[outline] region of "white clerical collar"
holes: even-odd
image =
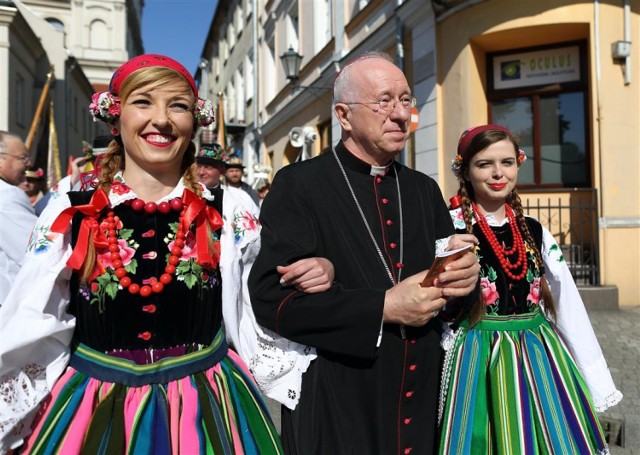
[[[386,174],[388,167],[389,166],[373,166],[372,164],[370,172],[371,177],[372,176],[377,176]]]

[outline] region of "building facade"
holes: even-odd
[[[255,82],[250,86],[244,78],[245,100],[252,96],[250,113],[243,113],[252,133],[252,156],[275,171],[300,158],[316,155],[335,145],[341,132],[332,112],[332,81],[345,63],[369,50],[387,51],[405,73],[419,104],[413,114],[411,137],[400,161],[437,179],[446,199],[457,191],[457,183],[449,168],[461,132],[468,127],[489,122],[504,124],[515,132],[529,158],[519,177],[519,188],[526,211],[539,219],[555,235],[586,300],[593,304],[605,301],[627,306],[640,305],[640,185],[636,176],[640,165],[640,65],[640,53],[630,37],[639,36],[639,3],[628,0],[609,1],[461,0],[405,1],[353,0],[343,2],[286,0],[235,0],[214,23],[219,31],[209,37],[206,46],[211,58],[210,79],[227,82],[208,85],[232,97],[231,83],[239,60],[233,52],[254,57],[251,64]],[[281,59],[290,51],[302,57],[297,77],[288,79]],[[252,47],[238,44],[252,23],[255,27]],[[240,8],[245,22],[234,22]],[[235,33],[228,32],[233,22]],[[246,95],[249,86],[255,91]]]
[[[82,141],[90,141],[97,135],[109,132],[102,125],[92,122],[88,110],[92,94],[98,90],[106,90],[113,71],[131,55],[142,53],[140,20],[144,0],[86,2],[68,1],[38,1],[0,0],[0,35],[4,44],[0,48],[0,129],[12,131],[27,141],[32,140],[31,154],[37,166],[43,167],[47,160],[48,146],[46,135],[52,108],[62,171],[66,173],[68,157],[82,155]],[[50,84],[46,84],[50,72],[52,76]],[[42,98],[43,90],[48,93]]]

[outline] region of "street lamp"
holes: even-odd
[[[284,69],[287,80],[291,81],[292,85],[292,89],[294,92],[298,89],[313,89],[323,91],[333,88],[332,86],[323,86],[317,85],[305,86],[297,84],[299,77],[300,68],[303,57],[290,46],[289,49],[280,56]]]
[[[295,81],[299,78],[299,74],[301,63],[303,56],[298,53],[290,46],[288,50],[280,56],[280,58],[284,67],[286,78],[292,81],[294,85]]]

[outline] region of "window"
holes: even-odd
[[[272,35],[267,42],[267,47],[265,55],[264,68],[265,79],[264,84],[264,89],[265,99],[267,103],[271,101],[275,95],[276,83],[275,50],[274,39]]]
[[[557,187],[591,187],[589,136],[587,119],[588,101],[583,65],[585,53],[582,43],[570,46],[542,48],[489,56],[489,86],[490,122],[506,126],[516,135],[521,147],[526,153],[529,160],[519,171],[518,185],[526,188]],[[535,86],[529,80],[535,81]]]
[[[106,23],[100,20],[94,20],[90,25],[90,33],[89,47],[93,49],[109,49],[109,31]]]
[[[233,22],[230,22],[227,29],[227,36],[230,50],[231,48],[232,50],[235,45],[236,41],[236,37],[235,26]]]
[[[298,2],[294,1],[291,5],[287,14],[286,19],[286,33],[287,41],[286,45],[294,49],[295,50],[299,49],[299,25],[298,6]]]
[[[314,14],[314,51],[317,53],[328,43],[332,36],[332,5],[330,1],[326,0],[318,0],[313,2]]]
[[[244,66],[245,70],[244,72],[245,88],[245,102],[249,102],[253,98],[254,90],[254,67],[252,59],[253,53],[253,49],[250,49],[245,58],[245,62]]]
[[[227,95],[224,100],[225,114],[226,122],[235,121],[237,115],[236,108],[236,92],[233,81],[231,79],[227,85]]]
[[[245,93],[245,85],[242,73],[242,66],[235,72],[235,81],[236,95],[235,99],[236,107],[236,114],[235,118],[238,123],[244,123],[245,119],[245,105],[244,101]]]
[[[55,18],[46,18],[46,21],[51,25],[57,30],[63,32],[63,44],[66,48],[66,38],[65,27],[63,23],[59,20]]]

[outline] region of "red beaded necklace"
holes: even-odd
[[[180,211],[178,226],[175,241],[163,273],[159,278],[151,277],[147,280],[150,284],[139,285],[133,282],[125,269],[120,255],[116,228],[119,218],[115,216],[113,211],[109,211],[105,220],[107,232],[108,248],[116,276],[119,280],[121,286],[126,289],[132,294],[138,294],[143,297],[147,297],[154,293],[160,293],[164,290],[164,286],[171,282],[185,245],[185,230],[183,226],[183,222],[186,206],[180,198],[176,198],[168,202],[162,202],[158,204],[151,202],[146,203],[140,199],[125,202],[135,211],[139,212],[143,210],[151,215],[157,211],[163,214],[168,214],[171,210]]]
[[[489,243],[499,262],[502,269],[508,277],[515,281],[521,280],[527,274],[528,264],[526,258],[526,250],[523,238],[518,228],[514,213],[511,207],[505,203],[505,210],[509,223],[513,239],[513,246],[510,248],[505,248],[504,244],[500,244],[494,233],[488,224],[486,218],[481,212],[476,204],[472,203],[475,218],[482,232]],[[509,257],[515,254],[517,254],[516,262],[511,263]],[[521,273],[517,274],[512,273],[520,267],[522,267]]]

